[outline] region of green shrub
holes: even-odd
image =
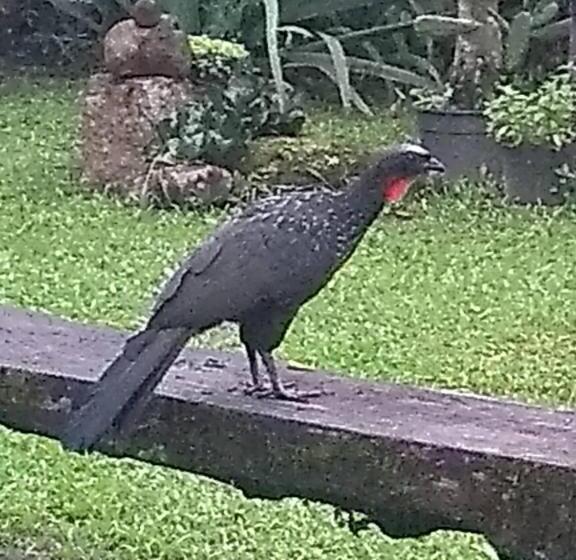
[[[236,42],[224,40],[216,38],[211,38],[206,35],[188,35],[188,42],[191,50],[195,57],[219,57],[223,59],[243,59],[248,57],[249,53],[242,44]]]
[[[238,66],[249,57],[249,53],[242,44],[209,37],[205,35],[188,35],[188,43],[192,56],[192,68],[194,72],[194,77],[201,80],[212,79],[227,79],[232,75]]]
[[[558,149],[576,140],[576,87],[571,72],[564,70],[544,80],[537,88],[529,89],[510,84],[497,86],[495,97],[486,104],[484,111],[487,121],[488,132],[500,143],[510,146],[517,146],[524,143],[535,145],[550,144],[554,149]]]
[[[154,150],[164,159],[174,160],[201,161],[230,168],[237,168],[246,154],[249,140],[266,135],[284,135],[293,136],[299,133],[305,121],[305,116],[298,95],[290,95],[289,106],[281,113],[276,91],[272,83],[258,74],[255,68],[246,60],[233,74],[224,86],[217,82],[207,83],[205,95],[191,101],[160,122],[157,129],[158,137]]]

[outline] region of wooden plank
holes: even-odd
[[[286,378],[296,380],[302,389],[321,386],[331,394],[307,405],[246,397],[236,387],[248,377],[244,356],[207,350],[184,352],[157,390],[155,396],[132,433],[109,438],[99,449],[113,456],[129,456],[194,472],[236,485],[249,497],[277,499],[293,495],[364,513],[387,534],[394,537],[416,537],[441,528],[483,533],[504,557],[522,560],[573,560],[576,549],[576,414],[572,411],[556,411],[470,395],[356,381],[320,373],[287,371]],[[58,438],[72,401],[79,399],[117,352],[127,333],[65,321],[54,317],[11,308],[0,308],[0,422],[15,429]]]

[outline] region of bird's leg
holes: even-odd
[[[257,360],[256,350],[248,346],[246,348],[246,352],[249,363],[249,367],[252,380],[252,384],[255,386],[262,386]]]
[[[248,395],[259,394],[265,396],[274,392],[267,388],[262,381],[258,365],[256,351],[248,345],[246,345],[246,354],[248,359],[251,378],[251,383],[244,389],[244,393]],[[292,381],[285,386],[287,387],[291,387],[295,385]]]
[[[303,393],[291,393],[287,392],[280,379],[276,364],[271,352],[263,351],[259,351],[261,357],[271,382],[272,390],[271,392],[274,397],[282,400],[286,400],[298,402],[307,402],[307,398],[322,396],[322,392],[318,391]]]
[[[246,354],[248,359],[251,378],[251,385],[244,390],[245,394],[253,394],[265,390],[260,374],[257,359],[256,351],[249,345],[245,345]]]
[[[271,382],[272,390],[272,395],[277,398],[284,400],[300,401],[304,400],[301,396],[289,394],[283,386],[273,357],[271,352],[259,351]]]

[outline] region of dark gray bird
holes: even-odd
[[[267,198],[256,203],[220,227],[188,256],[163,289],[144,329],[128,339],[122,352],[103,374],[84,406],[73,412],[62,442],[66,448],[78,451],[90,449],[114,423],[118,425],[128,411],[146,401],[192,335],[200,333],[225,321],[239,323],[240,337],[246,351],[251,377],[248,393],[267,393],[279,399],[302,400],[308,396],[290,392],[282,385],[272,353],[278,347],[300,307],[318,293],[350,256],[385,204],[398,201],[405,195],[412,181],[419,176],[444,172],[444,165],[418,144],[401,144],[388,149],[346,189],[339,191],[320,187]],[[265,388],[259,372],[259,356],[270,379],[271,389]]]

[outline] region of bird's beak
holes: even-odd
[[[445,167],[443,163],[438,159],[434,157],[432,157],[426,162],[425,167],[427,174],[432,175],[442,175],[445,171]]]

